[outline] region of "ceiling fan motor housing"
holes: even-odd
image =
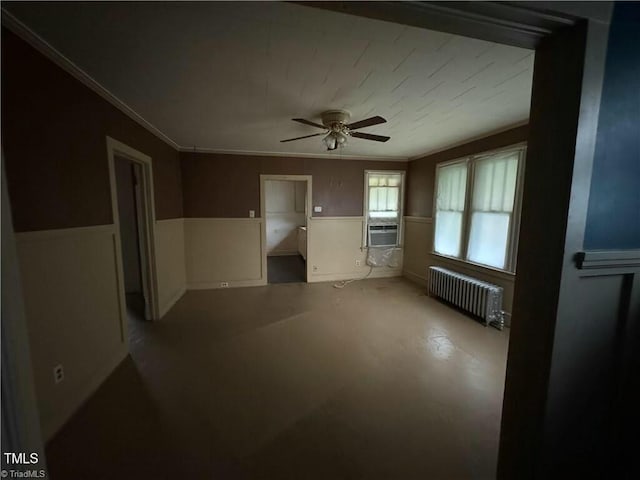
[[[322,120],[322,124],[329,129],[333,131],[340,131],[344,129],[346,125],[350,120],[351,116],[351,112],[344,110],[330,110],[322,113],[321,116]]]

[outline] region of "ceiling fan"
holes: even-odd
[[[340,146],[344,146],[349,136],[353,137],[380,142],[387,142],[391,137],[353,131],[361,128],[386,123],[386,119],[380,116],[376,116],[352,123],[349,123],[351,116],[350,112],[343,110],[331,110],[321,113],[322,125],[302,118],[294,118],[293,121],[325,130],[323,133],[319,133],[283,140],[280,142],[283,143],[318,136],[327,135],[322,139],[328,150],[334,150]]]

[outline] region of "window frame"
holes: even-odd
[[[433,206],[433,229],[431,254],[436,256],[461,262],[471,265],[515,276],[516,271],[518,240],[518,235],[520,224],[523,185],[527,146],[526,141],[515,144],[437,163],[435,171]],[[471,225],[471,209],[475,176],[476,163],[488,157],[512,152],[518,152],[518,162],[513,209],[511,215],[507,240],[507,251],[505,255],[505,268],[499,268],[467,260]],[[461,248],[459,257],[439,253],[435,249],[435,239],[437,224],[436,218],[437,208],[438,185],[440,170],[444,166],[465,163],[467,167],[467,175],[465,191],[465,201],[461,229]]]
[[[405,190],[406,170],[364,170],[364,187],[363,216],[362,244],[362,249],[368,248],[369,205],[369,174],[392,175],[400,175],[401,179],[399,191],[398,204],[398,218],[397,222],[398,228],[398,238],[396,246],[391,248],[400,248],[403,244],[403,223],[405,195]],[[393,225],[396,222],[386,222]]]

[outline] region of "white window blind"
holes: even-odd
[[[368,219],[374,221],[392,221],[399,222],[400,208],[400,198],[402,183],[402,175],[394,173],[390,174],[380,173],[368,173]]]
[[[438,170],[438,176],[436,206],[436,218],[434,248],[436,252],[445,255],[458,257],[461,253],[461,242],[464,212],[465,208],[467,176],[467,166],[466,161],[441,167]]]
[[[480,159],[474,164],[474,174],[473,189],[471,199],[471,213],[469,239],[467,253],[467,260],[501,269],[506,267],[509,239],[509,231],[513,211],[517,179],[518,161],[519,155],[517,151],[509,154]]]
[[[436,195],[434,210],[435,223],[434,228],[434,252],[443,255],[476,264],[511,272],[515,272],[515,262],[517,238],[520,175],[525,156],[526,146],[515,146],[497,152],[467,157],[437,166]]]

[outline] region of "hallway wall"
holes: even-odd
[[[127,354],[127,340],[124,336],[116,277],[114,220],[112,216],[106,142],[108,135],[150,156],[153,164],[156,218],[160,220],[180,218],[182,214],[182,195],[178,152],[116,108],[10,31],[2,27],[2,143],[21,273],[40,421],[45,440],[49,439],[104,380]],[[175,256],[180,261],[182,247],[179,243],[170,250],[172,255],[159,259],[158,264],[161,299],[171,298],[185,286],[170,285],[185,266],[167,267]],[[59,364],[64,366],[65,378],[61,383],[54,384],[53,368]],[[157,243],[164,244],[171,236],[159,227]]]
[[[304,158],[181,152],[182,188],[184,195],[186,267],[188,288],[220,288],[220,282],[228,282],[230,287],[267,284],[260,257],[260,183],[260,174],[312,175],[312,205],[322,207],[322,212],[313,212],[308,227],[309,249],[308,253],[311,264],[311,282],[329,281],[364,277],[370,270],[365,262],[366,252],[362,250],[364,189],[364,170],[407,170],[407,162],[344,160],[337,158]],[[398,276],[402,270],[398,268],[376,267],[370,276]],[[248,218],[250,210],[254,210],[256,218]]]

